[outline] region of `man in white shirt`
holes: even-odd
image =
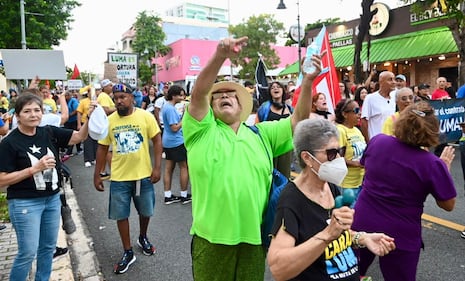
[[[368,143],[371,138],[380,133],[381,133],[384,122],[388,117],[395,113],[396,104],[395,101],[395,95],[396,91],[395,89],[396,83],[393,72],[385,71],[380,73],[379,78],[379,90],[371,94],[367,95],[363,103],[361,119],[361,130],[367,143]]]

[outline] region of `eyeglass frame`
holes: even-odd
[[[346,152],[346,146],[343,146],[343,147],[327,149],[316,149],[312,151],[317,152],[326,152],[326,154],[328,161],[331,161],[337,158],[337,154],[341,155],[340,156],[340,157],[344,157]]]

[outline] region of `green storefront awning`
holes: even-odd
[[[391,61],[409,60],[418,58],[458,52],[458,48],[454,40],[452,33],[448,27],[440,27],[431,29],[371,41],[370,58],[370,63],[377,63]],[[353,65],[354,53],[354,45],[335,48],[332,51],[336,67],[339,68]],[[280,76],[299,72],[297,62],[296,62],[280,72]],[[366,41],[363,45],[361,56],[361,62],[367,60],[367,54],[366,45]]]

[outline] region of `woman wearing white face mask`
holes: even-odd
[[[343,156],[344,148],[339,147],[337,128],[329,121],[322,119],[309,119],[300,122],[296,127],[294,134],[294,149],[299,163],[302,169],[301,174],[282,191],[280,198],[272,231],[274,235],[269,249],[267,258],[272,273],[275,280],[329,280],[333,278],[346,281],[359,281],[360,277],[358,271],[357,260],[352,247],[366,247],[375,254],[382,256],[387,254],[395,248],[394,240],[389,236],[379,233],[352,232],[351,227],[354,214],[353,210],[345,206],[335,209],[335,197],[340,194],[335,184],[340,184],[348,172]]]

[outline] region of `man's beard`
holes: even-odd
[[[129,115],[130,108],[128,107],[117,107],[117,111],[118,115],[123,116],[125,116]]]

